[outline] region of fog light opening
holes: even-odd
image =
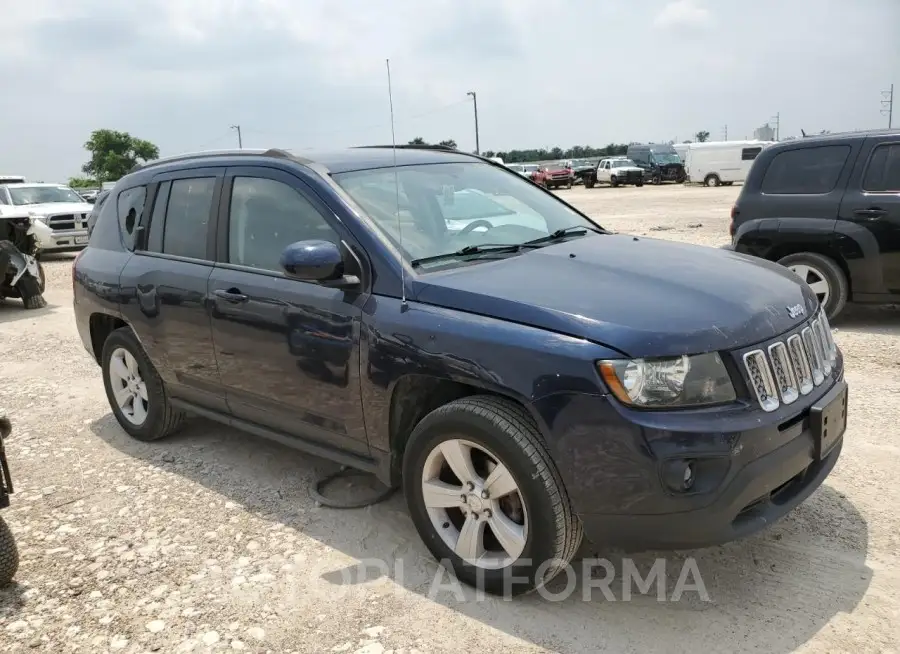
[[[686,491],[692,489],[694,482],[694,471],[692,462],[688,461],[689,462],[685,462],[683,476],[682,489]]]
[[[684,493],[692,490],[696,481],[696,475],[695,464],[694,460],[678,459],[666,461],[663,468],[663,478],[666,485],[672,491],[678,493]]]

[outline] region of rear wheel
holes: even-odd
[[[637,181],[635,184],[636,187],[642,187],[643,185],[643,181],[641,180],[642,181]]]
[[[721,183],[720,178],[714,174],[710,174],[705,178],[704,182],[707,187],[718,187]]]
[[[403,484],[412,519],[423,541],[435,557],[462,582],[493,594],[514,595],[539,588],[563,570],[573,557],[582,539],[582,525],[572,512],[567,493],[531,416],[520,406],[508,400],[491,396],[473,396],[454,401],[431,412],[416,426],[405,451],[403,465]]]
[[[777,262],[788,268],[809,285],[824,309],[829,319],[836,318],[845,307],[849,293],[849,287],[846,276],[838,264],[833,260],[820,254],[808,252],[790,254]]]
[[[112,332],[104,344],[101,360],[104,384],[109,403],[120,426],[131,436],[141,441],[154,441],[174,433],[182,425],[184,414],[172,407],[162,380],[129,327],[123,327]]]

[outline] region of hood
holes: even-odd
[[[415,282],[417,301],[525,324],[594,341],[634,357],[664,356],[728,350],[756,343],[781,334],[806,320],[817,310],[817,301],[811,290],[786,268],[764,260],[721,249],[626,235],[590,235],[497,261],[487,261],[422,276]],[[800,303],[805,309],[803,314],[791,319],[787,309]]]
[[[78,203],[54,202],[40,204],[18,205],[18,208],[24,211],[35,213],[42,215],[76,213],[89,213],[94,206],[89,203]]]

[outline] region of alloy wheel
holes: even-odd
[[[519,487],[508,468],[492,453],[482,446],[463,439],[451,439],[442,442],[431,451],[425,461],[422,478],[422,494],[427,513],[436,532],[448,547],[469,564],[484,569],[503,569],[518,560],[525,548],[528,535],[528,517]]]
[[[147,417],[149,406],[147,386],[140,373],[137,360],[127,349],[121,347],[114,350],[110,358],[108,374],[115,400],[123,416],[131,423],[136,426],[142,425]]]
[[[825,306],[830,297],[830,286],[823,272],[814,267],[807,264],[793,264],[788,268],[807,283],[816,295],[820,305]]]

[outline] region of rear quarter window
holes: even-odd
[[[131,188],[120,192],[117,199],[117,209],[121,234],[125,247],[130,250],[134,250],[136,228],[140,225],[146,198],[146,188],[142,186]]]
[[[883,144],[876,147],[871,156],[864,175],[863,190],[870,192],[900,192],[900,143]]]
[[[764,176],[761,189],[764,194],[823,194],[831,192],[835,187],[851,151],[850,145],[836,145],[799,148],[778,153],[771,161]]]

